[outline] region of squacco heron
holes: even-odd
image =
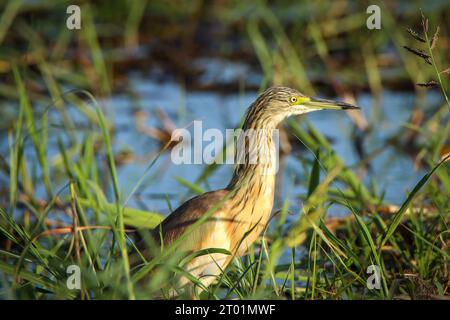
[[[243,255],[249,246],[256,240],[268,223],[274,203],[275,179],[276,170],[274,170],[276,158],[273,153],[276,152],[272,134],[274,129],[286,118],[292,115],[298,115],[320,110],[335,110],[360,109],[355,106],[347,103],[307,97],[296,90],[286,87],[272,87],[263,92],[251,105],[247,111],[241,134],[254,129],[256,133],[253,139],[244,141],[243,161],[238,161],[231,180],[226,188],[202,194],[187,201],[170,214],[155,230],[154,237],[158,241],[162,239],[164,247],[168,247],[194,224],[203,218],[204,222],[195,226],[177,248],[188,253],[210,248],[223,248],[229,251],[232,255],[226,255],[219,253],[213,253],[195,258],[186,265],[185,269],[201,281],[205,287],[211,284],[235,256]],[[260,150],[264,152],[256,152],[256,161],[251,161],[249,154]],[[180,287],[186,285],[190,281],[185,278],[179,280]]]

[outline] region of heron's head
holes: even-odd
[[[359,109],[359,107],[343,102],[308,97],[296,90],[288,87],[272,87],[264,91],[251,106],[248,116],[255,120],[260,119],[272,120],[275,124],[292,115],[298,115],[319,110],[336,110]]]

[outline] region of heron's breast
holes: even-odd
[[[232,243],[236,245],[240,243],[239,254],[243,253],[259,236],[266,226],[270,217],[272,211],[274,198],[274,179],[267,178],[263,183],[254,185],[242,191],[241,206],[234,207],[232,215],[233,215],[233,220],[229,227],[230,228],[229,233],[232,238]]]

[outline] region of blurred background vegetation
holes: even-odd
[[[164,266],[144,285],[130,268],[128,262],[137,230],[152,228],[167,214],[192,195],[226,186],[232,167],[208,165],[174,166],[170,161],[170,134],[175,127],[188,127],[193,120],[204,120],[204,125],[221,129],[238,127],[245,110],[259,92],[271,85],[291,86],[308,95],[342,99],[362,106],[362,112],[332,113],[290,119],[281,129],[281,158],[275,216],[268,231],[249,254],[234,263],[216,285],[203,292],[200,298],[370,299],[375,298],[415,299],[420,298],[447,299],[449,295],[448,235],[450,182],[447,158],[449,151],[450,2],[446,1],[144,1],[45,1],[10,0],[0,3],[0,281],[1,298],[53,299],[58,298],[152,298],[161,296],[161,288],[177,264],[162,253],[157,262]],[[77,263],[82,269],[82,291],[66,289],[66,266]],[[368,291],[366,269],[371,264],[382,267],[382,289]],[[66,7],[75,4],[81,7],[81,30],[68,30]],[[368,30],[366,7],[374,4],[381,8],[381,30]],[[151,272],[155,266],[150,264],[144,273]]]

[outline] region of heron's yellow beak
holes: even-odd
[[[315,98],[311,98],[311,99],[302,103],[305,106],[320,110],[341,110],[356,109],[360,109],[360,108],[351,104],[343,102]]]

